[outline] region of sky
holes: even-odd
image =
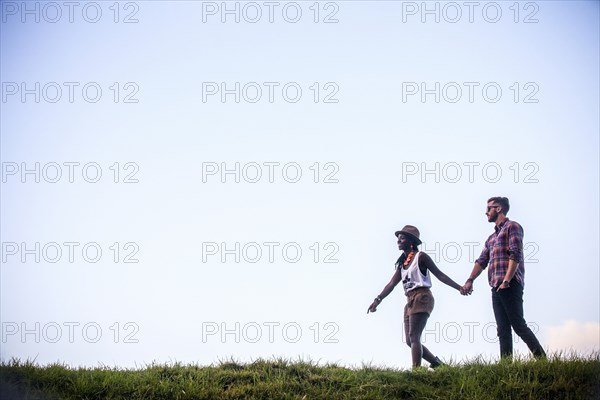
[[[600,349],[599,198],[599,3],[594,1],[470,2],[337,1],[331,2],[206,2],[196,1],[72,2],[2,1],[0,32],[1,255],[0,282],[1,360],[16,358],[79,366],[141,367],[148,364],[178,362],[206,365],[230,358],[243,362],[280,357],[359,367],[364,364],[410,368],[410,350],[404,343],[402,315],[405,298],[400,286],[370,315],[365,310],[392,277],[399,253],[393,233],[407,224],[418,226],[425,250],[444,273],[463,285],[493,227],[484,216],[487,198],[505,195],[512,202],[508,217],[524,226],[525,277],[524,316],[548,352],[589,354]],[[480,356],[495,360],[499,353],[489,287],[485,274],[475,281],[474,294],[466,298],[433,277],[434,308],[422,341],[441,360],[461,362]],[[526,357],[528,349],[515,335],[515,350]]]

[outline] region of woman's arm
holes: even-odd
[[[372,312],[376,312],[376,307],[380,304],[382,300],[390,294],[401,280],[401,266],[395,270],[396,271],[388,284],[384,288],[381,293],[373,302],[368,308],[367,313]]]
[[[419,266],[430,270],[432,274],[436,276],[440,281],[453,288],[460,291],[462,287],[454,281],[440,270],[433,261],[430,256],[423,252],[420,252],[419,259]]]

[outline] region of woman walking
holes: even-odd
[[[402,282],[407,299],[407,303],[404,308],[404,325],[407,345],[411,348],[412,364],[413,368],[419,368],[423,358],[430,363],[431,368],[439,367],[443,363],[421,343],[421,336],[434,306],[434,299],[430,289],[432,285],[430,272],[442,282],[460,292],[461,286],[439,270],[429,255],[417,249],[421,243],[419,230],[414,226],[406,225],[402,230],[395,232],[399,249],[403,252],[396,263],[396,270],[391,280],[369,306],[367,313],[376,311],[382,300],[392,292],[398,283]]]

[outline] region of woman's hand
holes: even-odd
[[[381,302],[381,301],[377,299],[376,298],[368,308],[367,313],[367,314],[370,312],[375,312],[377,311],[377,307]]]

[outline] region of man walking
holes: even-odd
[[[546,354],[535,335],[528,326],[524,318],[523,305],[523,299],[524,277],[525,273],[523,251],[523,228],[516,222],[509,220],[506,216],[510,207],[508,197],[493,197],[488,200],[486,214],[488,221],[495,223],[495,231],[487,239],[480,257],[476,260],[472,271],[461,291],[465,295],[471,294],[473,290],[473,282],[487,266],[488,270],[488,280],[492,290],[492,302],[500,345],[500,351],[501,357],[512,357],[513,349],[512,333],[511,328],[527,345],[536,358],[545,358]]]

